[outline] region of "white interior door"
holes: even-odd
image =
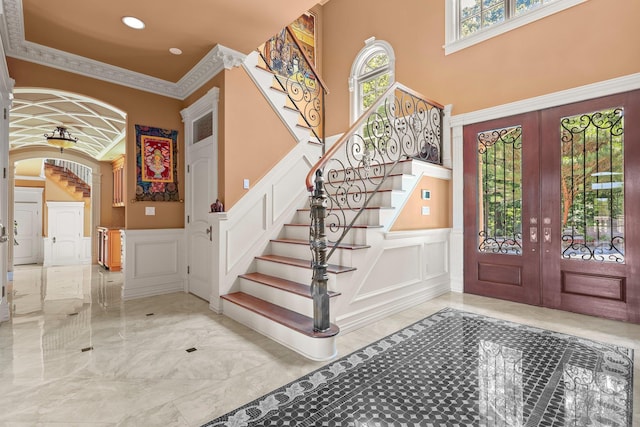
[[[14,205],[14,220],[15,224],[14,233],[14,265],[29,264],[34,264],[39,262],[41,239],[41,232],[42,224],[41,209],[37,203],[29,202],[16,202]]]
[[[212,249],[213,241],[212,228],[209,218],[210,205],[215,201],[217,189],[214,184],[217,179],[213,136],[194,144],[189,145],[187,156],[188,160],[187,177],[187,223],[188,261],[188,291],[208,301],[211,297],[212,287]]]
[[[14,265],[42,263],[42,219],[43,211],[42,206],[43,188],[19,187],[14,187],[14,221],[15,225],[14,229],[13,262]]]
[[[3,114],[0,120],[0,172],[0,211],[0,322],[9,320],[10,316],[8,303],[7,286],[7,275],[8,267],[7,259],[8,255],[7,242],[7,232],[13,228],[8,225],[8,178],[7,180],[8,162],[9,130],[9,109],[11,97],[7,95],[11,92],[13,84],[9,78],[5,60],[3,57],[0,63],[5,64],[0,70],[0,88],[2,103]]]
[[[48,214],[48,245],[50,249],[50,259],[47,259],[45,252],[45,265],[71,265],[80,263],[80,247],[83,229],[84,219],[84,202],[47,202]]]

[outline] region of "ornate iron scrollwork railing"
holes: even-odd
[[[330,328],[327,292],[327,262],[401,160],[416,159],[441,165],[443,106],[430,100],[399,83],[394,83],[360,118],[311,169],[306,180],[307,189],[311,192],[311,214],[310,243],[313,269],[312,290],[314,301],[314,329],[321,331]]]
[[[561,123],[561,138],[562,160],[561,164],[562,214],[563,233],[562,238],[562,258],[588,261],[625,263],[624,170],[624,112],[622,108],[612,108],[587,114],[562,118]]]
[[[314,136],[322,146],[324,155],[324,115],[325,97],[329,92],[326,85],[315,68],[307,53],[294,34],[293,30],[288,26],[264,44],[259,53],[266,66],[274,73],[275,79],[289,98]]]
[[[480,199],[478,205],[478,218],[480,226],[478,248],[480,253],[495,253],[513,255],[522,255],[522,127],[518,125],[510,127],[482,132],[477,135],[478,155],[478,182],[482,189],[479,195]]]

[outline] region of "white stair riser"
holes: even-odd
[[[277,305],[299,313],[309,317],[313,317],[313,302],[312,298],[306,297],[247,279],[240,278],[240,290],[245,293]],[[338,296],[330,299],[330,321],[334,323],[335,319],[334,311],[332,308],[333,302]]]
[[[365,189],[369,191],[373,191],[381,181],[380,190],[409,190],[416,177],[410,175],[404,174],[402,175],[394,175],[389,177],[382,182],[381,177],[376,177],[370,180],[366,179],[362,180],[349,181],[345,182],[341,179],[331,182],[325,177],[326,182],[325,187],[326,191],[332,194],[337,193],[334,189],[336,187],[349,192],[356,192],[361,189]]]
[[[383,225],[394,216],[394,209],[386,208],[381,209],[365,209],[357,219],[354,225],[361,225],[378,226]],[[326,222],[327,226],[331,222],[339,221],[340,225],[349,224],[360,210],[354,210],[348,209],[343,211],[336,211],[334,215],[327,217]],[[296,223],[310,223],[309,212],[310,211],[305,210],[296,212],[296,216],[293,222]]]
[[[367,229],[363,228],[354,228],[345,237],[342,242],[346,244],[352,244],[367,245]],[[309,226],[285,226],[284,231],[283,238],[300,239],[305,240],[309,239]],[[329,230],[327,230],[328,238],[331,240],[335,240],[336,236]],[[376,229],[374,230],[378,231],[380,230]]]
[[[248,310],[227,300],[223,300],[223,313],[229,317],[297,352],[310,359],[320,361],[327,361],[332,359],[337,355],[336,342],[336,337],[322,338],[312,338],[291,329],[250,310]]]
[[[256,262],[257,268],[257,272],[301,283],[306,283],[311,284],[313,274],[311,269],[285,264],[257,259]],[[338,274],[332,273],[328,273],[328,290],[339,291],[339,283],[343,280],[348,280],[352,273],[350,272]]]
[[[304,245],[280,242],[271,242],[271,254],[302,259],[311,259],[311,251],[309,245]],[[355,250],[347,249],[342,249],[338,248],[332,256],[331,263],[347,266],[352,266],[352,255]]]
[[[311,299],[260,283],[248,279],[240,278],[240,290],[245,293],[277,305],[302,314],[307,316],[312,317],[313,313],[313,305]]]
[[[325,181],[329,181],[329,173],[331,173],[331,180],[344,180],[344,172],[345,166],[349,174],[352,179],[353,177],[355,169],[360,177],[365,177],[367,173],[366,169],[359,167],[349,170],[349,164],[344,162],[332,161],[325,167],[325,176],[324,174]],[[374,175],[382,175],[386,173],[395,175],[396,174],[404,174],[411,175],[413,167],[412,162],[400,162],[391,170],[391,165],[386,165],[386,167],[371,167],[369,170],[369,174]]]
[[[376,193],[372,195],[370,194],[362,195],[366,197],[359,197],[355,194],[351,194],[344,198],[341,197],[336,199],[337,202],[350,209],[358,208],[363,206],[366,200],[370,197],[371,199],[367,206],[384,207],[398,207],[403,197],[403,192],[393,190],[395,191],[385,191]]]

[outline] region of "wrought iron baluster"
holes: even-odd
[[[289,98],[293,105],[299,112],[302,118],[311,131],[313,135],[322,145],[324,155],[325,133],[324,109],[325,105],[325,95],[329,93],[326,85],[323,81],[306,52],[302,47],[290,27],[286,28],[265,43],[263,49],[257,50],[266,65],[275,75],[275,79]]]
[[[443,107],[402,85],[396,82],[375,102],[311,169],[307,176],[306,185],[311,193],[311,217],[310,244],[313,260],[312,292],[314,300],[314,327],[318,330],[329,329],[329,309],[327,291],[327,262],[364,212],[399,162],[406,159],[422,160],[430,163],[441,164]]]

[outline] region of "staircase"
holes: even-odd
[[[91,196],[91,186],[81,179],[67,168],[46,162],[45,163],[45,176],[55,182],[76,200],[80,201],[82,200],[89,201]]]
[[[341,302],[341,290],[352,289],[360,279],[354,276],[360,267],[365,272],[372,270],[376,260],[372,243],[383,241],[382,233],[389,229],[398,209],[403,206],[410,192],[417,184],[421,173],[419,145],[413,137],[412,152],[406,152],[404,146],[394,159],[377,158],[377,153],[360,155],[356,162],[343,161],[351,154],[336,154],[337,148],[346,144],[365,119],[364,115],[360,122],[347,132],[312,169],[307,177],[306,188],[311,189],[314,185],[309,178],[317,169],[325,167],[332,172],[330,183],[324,186],[327,196],[326,234],[332,263],[326,266],[326,287],[324,277],[316,281],[318,265],[317,232],[310,238],[313,209],[309,197],[299,203],[301,207],[291,214],[291,220],[279,230],[273,230],[273,236],[262,253],[254,258],[247,271],[239,275],[229,288],[230,292],[221,296],[221,311],[226,315],[273,339],[312,360],[325,361],[337,356],[336,339],[339,329],[336,323],[336,313],[345,314],[344,306],[352,309],[351,297]],[[317,124],[311,125],[299,106],[295,108],[285,90],[290,83],[279,84],[276,80],[280,78],[266,68],[260,56],[255,52],[247,56],[244,68],[299,143],[312,144],[322,139],[322,133]],[[394,125],[393,133],[422,127],[428,131],[423,120],[436,119],[441,115],[411,117],[415,112],[397,111],[405,116],[389,116],[388,121]],[[399,90],[413,99],[418,95],[397,84],[390,88],[385,97],[393,96]],[[318,327],[318,318],[325,318],[326,298],[329,305],[327,327]],[[347,171],[334,168],[334,164],[358,164]],[[383,99],[369,111],[379,111]],[[363,185],[352,185],[356,175]],[[365,153],[360,146],[350,153]],[[419,105],[421,114],[431,107]],[[411,120],[412,126],[395,126]],[[428,123],[437,127],[438,137],[441,123]],[[339,244],[334,247],[332,243],[339,240]]]
[[[329,360],[337,355],[335,339],[339,331],[334,316],[340,303],[340,289],[350,284],[352,275],[359,266],[366,265],[368,245],[374,234],[380,234],[389,224],[395,215],[397,206],[403,201],[407,192],[414,183],[415,178],[411,173],[413,162],[409,159],[396,168],[400,170],[374,199],[375,205],[369,205],[339,246],[331,259],[337,263],[328,265],[328,283],[332,322],[329,330],[322,332],[314,331],[312,294],[310,285],[312,278],[311,253],[309,247],[309,220],[310,210],[308,206],[297,209],[290,222],[283,226],[277,238],[271,240],[264,254],[256,257],[251,271],[239,276],[237,291],[222,296],[224,314],[250,327],[313,360]],[[336,236],[329,233],[329,239],[334,240]]]

